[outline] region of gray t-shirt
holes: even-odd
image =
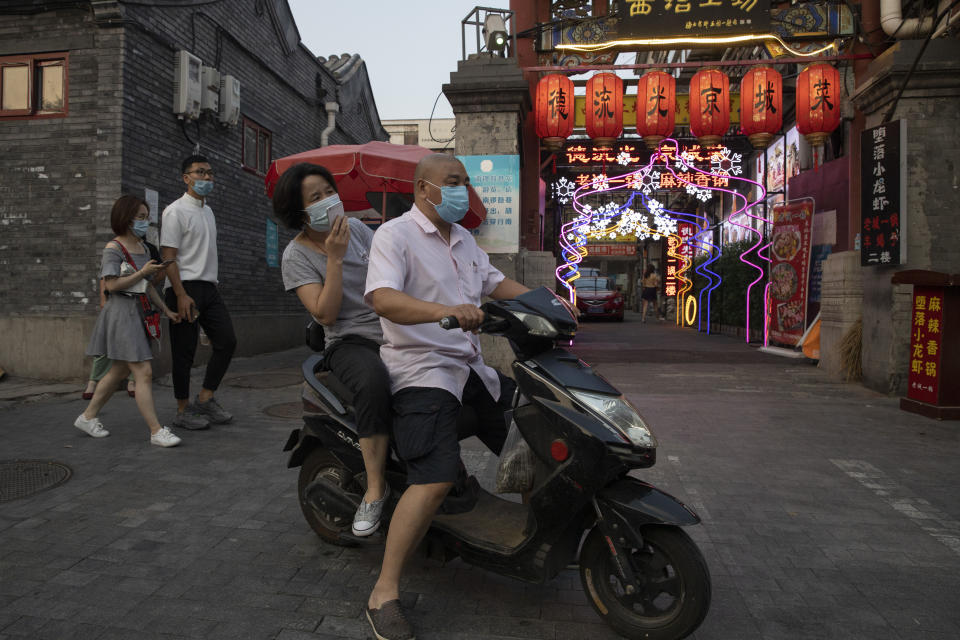
[[[374,234],[365,223],[350,217],[350,240],[343,260],[342,300],[339,314],[335,323],[324,327],[326,340],[329,344],[347,335],[362,336],[383,345],[383,339],[379,316],[363,301],[369,258],[369,251]],[[292,239],[285,249],[282,258],[282,274],[285,290],[294,291],[302,285],[325,282],[327,263],[326,256]]]

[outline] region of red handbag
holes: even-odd
[[[161,335],[160,320],[161,315],[159,311],[155,310],[152,305],[147,294],[127,294],[138,299],[138,310],[144,325],[148,338],[153,338],[159,341]],[[117,239],[116,243],[120,248],[126,260],[131,266],[135,268],[135,264],[131,256],[125,247]],[[148,287],[152,285],[148,282]]]

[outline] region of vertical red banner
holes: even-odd
[[[778,205],[773,208],[773,233],[771,241],[770,256],[772,261],[770,273],[770,289],[771,315],[768,319],[770,340],[793,347],[805,331],[810,262],[812,245],[813,202],[802,202],[797,204]]]
[[[915,286],[913,296],[910,352],[910,365],[908,377],[908,398],[932,404],[938,404],[939,379],[940,375],[940,354],[942,346],[943,297],[945,289],[938,287]]]

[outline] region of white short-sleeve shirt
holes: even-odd
[[[166,207],[163,212],[160,239],[160,245],[178,249],[177,260],[181,281],[203,281],[218,284],[218,261],[216,221],[211,208],[203,202],[187,193]],[[166,287],[172,286],[168,278]]]
[[[449,245],[430,220],[414,206],[409,212],[384,224],[376,231],[371,248],[365,295],[369,304],[371,292],[381,288],[391,288],[423,301],[452,306],[463,304],[477,305],[503,281],[504,275],[490,264],[488,255],[478,247],[472,234],[458,224],[452,225]],[[494,399],[499,399],[500,387],[497,372],[483,363],[478,336],[458,329],[444,330],[437,323],[403,325],[381,318],[385,344],[381,348],[381,356],[390,374],[392,393],[408,387],[433,387],[445,389],[460,400],[471,369],[477,373]]]

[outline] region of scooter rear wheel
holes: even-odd
[[[709,608],[711,592],[709,570],[698,548],[685,532],[674,526],[651,525],[641,528],[644,547],[630,550],[631,566],[637,578],[637,584],[624,585],[603,534],[596,527],[589,533],[580,553],[580,571],[583,588],[596,612],[611,626],[626,638],[650,640],[674,640],[687,637],[701,624]]]
[[[323,448],[315,448],[305,458],[300,468],[298,479],[298,500],[304,517],[313,530],[325,541],[342,546],[356,546],[340,536],[344,533],[350,533],[352,521],[343,517],[317,511],[306,497],[306,488],[315,479],[322,477],[347,491],[364,493],[353,480],[353,474],[335,457]]]

